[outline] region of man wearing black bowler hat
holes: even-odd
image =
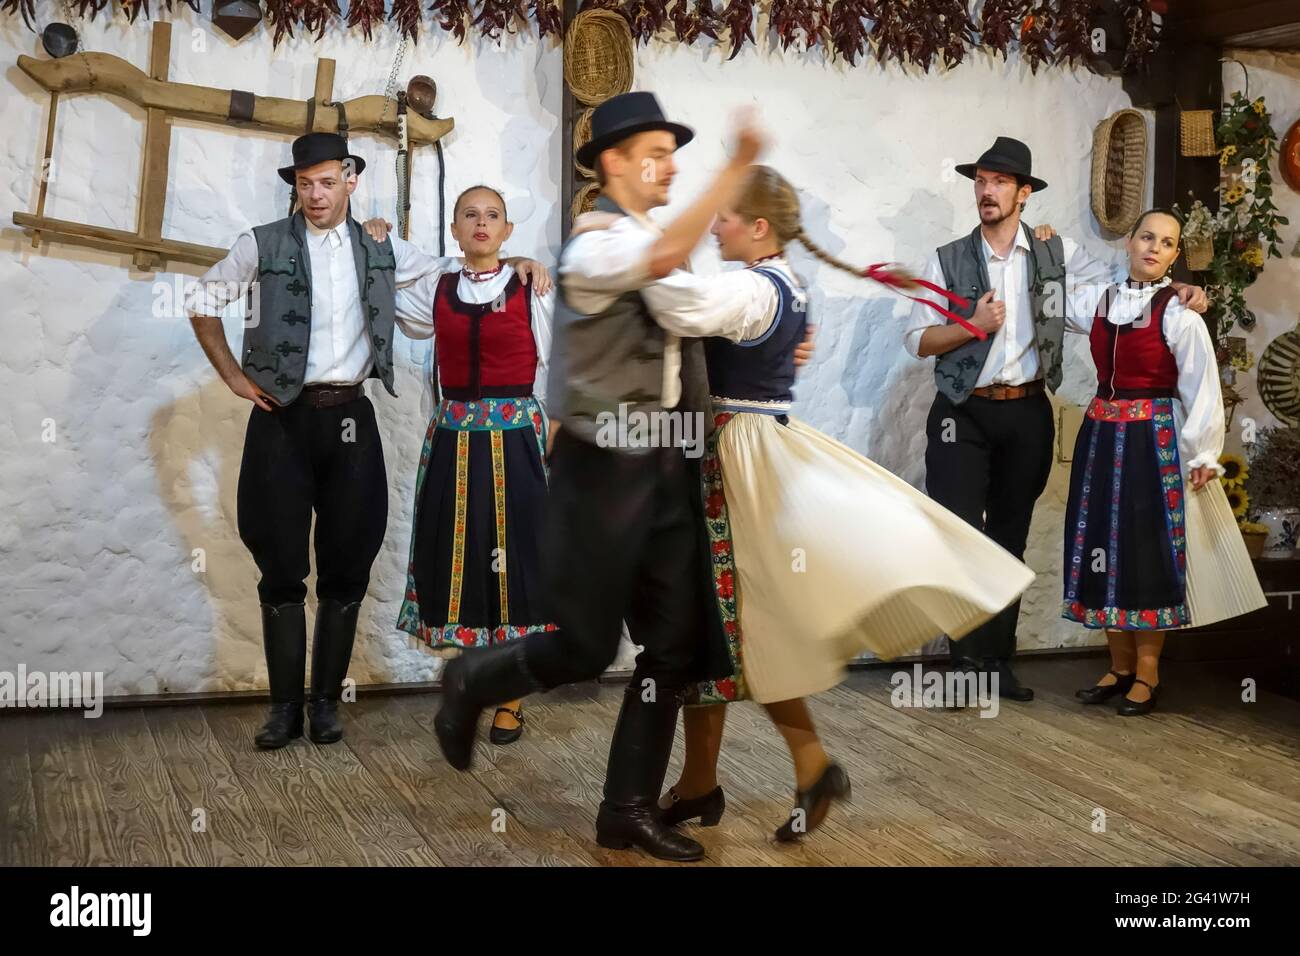
[[[196,335],[213,367],[235,394],[252,402],[238,481],[238,529],[258,568],[264,644],[272,702],[267,720],[254,739],[264,749],[280,748],[302,734],[306,647],[305,595],[312,513],[316,516],[315,537],[318,607],[315,623],[309,706],[311,740],[324,744],[342,739],[337,707],[350,660],[360,606],[386,528],[388,491],[381,440],[372,406],[361,385],[366,378],[377,378],[394,397],[393,349],[396,284],[452,268],[455,260],[432,259],[409,246],[396,257],[390,241],[375,242],[350,215],[350,198],[366,165],[338,134],[314,132],[294,140],[293,163],[277,172],[295,190],[299,210],[289,217],[243,232],[226,257],[207,272],[186,305]],[[231,354],[219,316],[227,304],[247,295],[254,310],[245,324],[240,359]]]
[[[970,300],[971,308],[957,311],[988,335],[981,341],[962,326],[918,305],[912,312],[904,344],[915,358],[935,357],[936,395],[927,420],[926,481],[930,496],[983,531],[1018,559],[1023,559],[1035,502],[1046,486],[1052,463],[1055,424],[1046,391],[1061,385],[1066,294],[1080,284],[1112,285],[1116,263],[1102,262],[1046,226],[1031,230],[1020,218],[1030,195],[1047,189],[1047,183],[1032,175],[1031,149],[1018,140],[1000,135],[976,162],[955,166],[957,172],[973,181],[980,223],[971,233],[936,249],[923,276]],[[1033,691],[1019,683],[1009,664],[1016,651],[1017,602],[949,648],[953,665],[996,676],[999,695],[1017,701],[1032,701]],[[1184,285],[1179,298],[1200,312],[1206,307],[1203,291]]]
[[[619,95],[595,108],[591,139],[578,153],[579,162],[595,168],[603,191],[593,212],[579,218],[560,256],[549,408],[562,425],[553,449],[543,553],[549,574],[546,587],[559,633],[467,653],[448,664],[443,681],[443,702],[434,724],[443,753],[455,768],[469,768],[477,719],[484,708],[534,692],[599,676],[616,655],[623,619],[640,651],[611,742],[605,787],[596,825],[598,843],[609,848],[638,847],[660,858],[687,861],[702,858],[704,847],[663,823],[656,805],[670,757],[678,713],[688,683],[727,672],[726,644],[708,597],[699,466],[681,447],[652,447],[639,443],[625,423],[670,411],[705,418],[709,403],[701,340],[681,340],[658,325],[640,290],[682,266],[721,208],[734,199],[763,142],[747,120],[737,127],[734,154],[703,195],[660,231],[646,216],[650,209],[667,204],[677,150],[692,139],[692,130],[666,119],[652,93],[640,92]],[[600,422],[619,421],[616,438]]]

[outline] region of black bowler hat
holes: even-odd
[[[991,147],[974,163],[960,164],[955,167],[956,171],[967,178],[974,179],[977,168],[1023,176],[1029,183],[1035,193],[1047,189],[1047,183],[1031,175],[1032,156],[1029,147],[1021,141],[1007,137],[999,136]]]
[[[295,171],[331,160],[352,161],[354,174],[360,174],[364,169],[366,164],[362,158],[349,153],[347,142],[339,134],[324,132],[313,132],[298,137],[292,144],[293,164],[279,169],[279,176],[290,185],[294,185],[296,181]]]
[[[592,138],[575,153],[580,165],[593,168],[599,153],[638,133],[653,130],[665,130],[674,133],[678,149],[690,142],[694,136],[693,130],[683,125],[667,121],[655,96],[649,92],[631,92],[615,96],[596,107],[591,120]]]

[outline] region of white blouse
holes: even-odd
[[[1203,318],[1174,298],[1167,303],[1162,322],[1163,338],[1174,356],[1178,369],[1177,392],[1185,417],[1179,433],[1179,451],[1188,471],[1201,467],[1212,467],[1218,475],[1225,471],[1218,461],[1223,450],[1226,426],[1220,381],[1214,346]],[[1117,276],[1118,290],[1108,310],[1107,321],[1117,326],[1131,325],[1145,314],[1155,293],[1170,284],[1170,279],[1139,288],[1127,287],[1122,276]],[[1073,288],[1067,298],[1071,330],[1090,333],[1098,306],[1107,289],[1116,287],[1092,285]]]
[[[396,299],[396,320],[402,331],[412,339],[428,339],[434,336],[433,309],[438,283],[444,273],[463,270],[463,259],[455,257],[436,257],[425,254],[397,236],[390,236],[397,256],[409,256],[418,266],[421,277],[398,287]],[[543,296],[531,293],[531,322],[537,353],[537,369],[534,384],[534,397],[545,406],[547,375],[551,345],[551,334],[555,295],[554,290]],[[499,273],[484,281],[472,281],[462,273],[457,284],[457,294],[463,302],[475,304],[490,303],[502,294],[516,271],[507,264]]]
[[[754,268],[731,270],[707,277],[676,271],[641,290],[657,323],[666,330],[680,336],[691,337],[720,336],[736,342],[758,339],[766,333],[775,320],[780,301],[778,289],[771,279],[757,273],[756,268],[770,269],[780,274],[792,288],[797,309],[807,309],[807,294],[784,256],[763,261]]]

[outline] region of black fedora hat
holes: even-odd
[[[293,164],[279,169],[279,176],[290,185],[294,185],[296,180],[295,171],[331,160],[352,161],[354,174],[359,174],[364,170],[366,163],[361,157],[350,154],[346,140],[338,134],[325,132],[313,132],[298,137],[292,144]]]
[[[684,125],[667,121],[655,96],[649,92],[630,92],[615,96],[596,107],[592,115],[592,138],[575,153],[580,165],[593,168],[599,153],[638,133],[653,130],[665,130],[674,134],[678,149],[690,142],[694,136],[693,130]]]
[[[1007,137],[999,136],[991,147],[974,163],[959,164],[955,167],[956,171],[967,178],[974,179],[977,168],[1018,175],[1028,181],[1034,192],[1041,192],[1047,188],[1046,182],[1031,175],[1032,158],[1030,148],[1021,141]]]

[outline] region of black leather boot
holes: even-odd
[[[1034,700],[1034,694],[1033,690],[1021,684],[1011,669],[1009,659],[997,659],[984,662],[989,672],[998,674],[998,692],[1000,697],[1019,702],[1028,702]]]
[[[516,640],[481,649],[469,650],[448,662],[442,676],[442,702],[434,722],[438,743],[449,764],[459,770],[468,770],[471,764],[477,723],[484,708],[544,690],[528,670],[525,658],[525,640]]]
[[[338,714],[339,699],[350,662],[361,601],[344,604],[332,599],[322,599],[319,603],[314,627],[310,693],[308,698],[309,736],[312,741],[319,744],[333,743],[342,739],[343,733]]]
[[[626,691],[611,743],[603,800],[598,811],[596,833],[598,845],[612,849],[624,849],[634,845],[660,859],[684,862],[700,860],[704,855],[704,848],[700,843],[677,832],[663,821],[657,802],[671,753],[678,714],[682,701],[682,691],[659,686],[654,701],[645,701],[640,683],[634,676]]]
[[[277,749],[288,745],[291,740],[303,736],[303,691],[305,672],[306,640],[305,609],[303,604],[272,605],[263,603],[261,607],[264,645],[272,701],[267,720],[255,736],[255,745],[262,749]]]

